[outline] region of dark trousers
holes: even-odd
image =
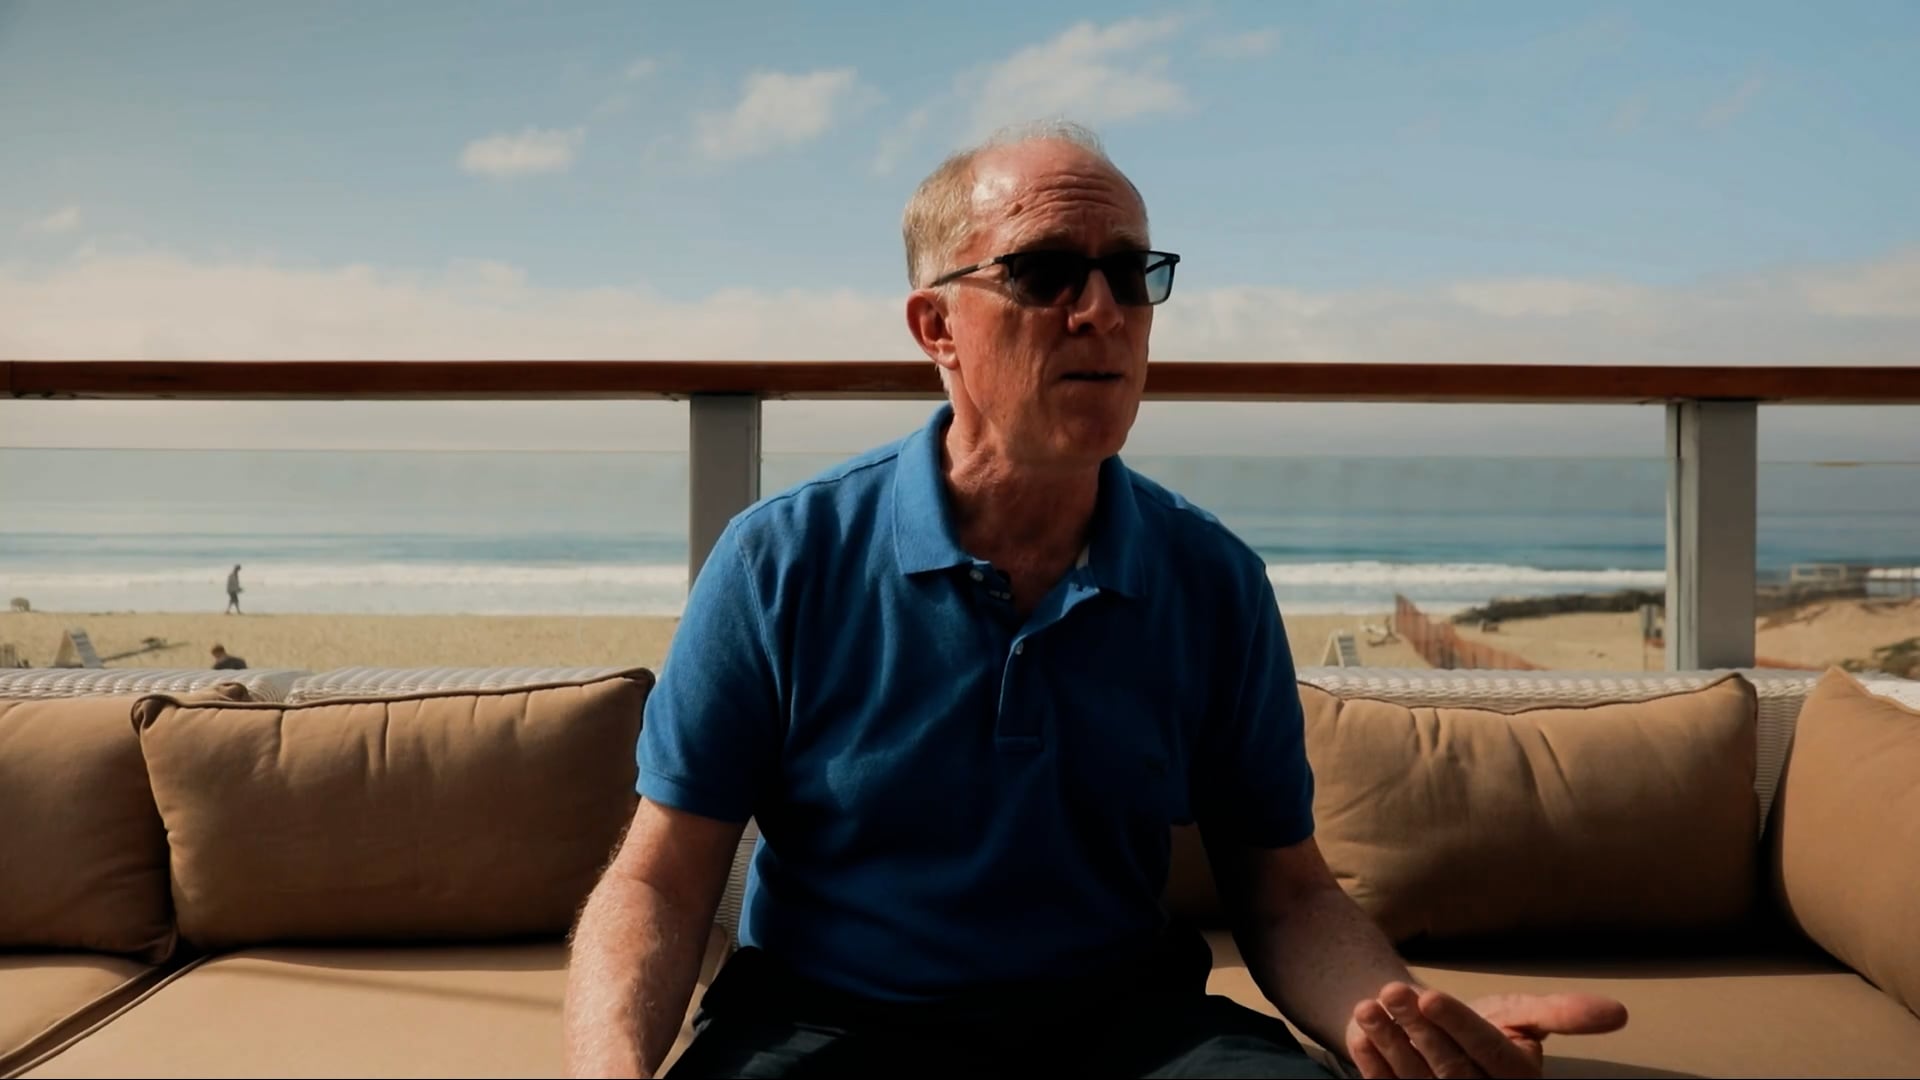
[[[1307,1055],[1283,1022],[1204,991],[1211,958],[1198,934],[1170,936],[1150,961],[1133,970],[1075,985],[1004,989],[969,1000],[922,1005],[859,999],[799,977],[759,950],[743,949],[726,964],[701,1002],[693,1041],[668,1073],[669,1080],[690,1077],[936,1076],[1020,1074],[1133,1077],[1327,1077],[1332,1075]]]

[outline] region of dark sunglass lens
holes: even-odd
[[[1149,284],[1147,276],[1148,256],[1143,253],[1125,253],[1111,256],[1101,262],[1101,269],[1106,277],[1108,286],[1116,302],[1125,306],[1139,306],[1149,302]]]
[[[1051,306],[1059,303],[1075,292],[1085,273],[1085,261],[1068,252],[1030,252],[1022,255],[1008,263],[1009,279],[1017,298],[1023,303],[1038,306]]]

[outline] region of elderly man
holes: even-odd
[[[1313,842],[1312,784],[1290,651],[1262,561],[1209,515],[1125,467],[1118,457],[1142,400],[1153,307],[1169,297],[1178,256],[1151,250],[1143,198],[1082,129],[1063,127],[1004,138],[949,159],[920,186],[906,210],[910,333],[941,371],[950,398],[921,430],[761,503],[732,521],[698,577],[645,719],[636,818],[575,928],[566,1010],[569,1068],[577,1075],[647,1075],[660,1066],[681,1023],[743,823],[761,827],[736,953],[703,1000],[696,1035],[673,1075],[938,1075],[1041,1071],[1112,1075],[1326,1076],[1279,1021],[1206,993],[1206,945],[1170,929],[1161,907],[1173,823],[1198,821],[1252,975],[1279,1011],[1369,1075],[1537,1075],[1547,1033],[1608,1030],[1625,1022],[1619,1003],[1586,996],[1510,997],[1467,1004],[1418,984],[1375,926],[1336,883]]]

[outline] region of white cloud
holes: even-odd
[[[78,227],[82,219],[82,213],[78,206],[68,205],[41,217],[30,219],[22,224],[22,231],[33,233],[52,234],[68,232]]]
[[[571,169],[585,136],[583,126],[565,130],[528,128],[516,133],[499,133],[472,141],[463,150],[459,160],[462,170],[471,173],[501,176],[561,172]]]
[[[1624,313],[1646,300],[1650,292],[1636,287],[1550,278],[1515,278],[1464,282],[1449,287],[1447,293],[1449,298],[1465,307],[1501,318],[1560,317],[1588,313]]]
[[[1744,81],[1727,96],[1711,105],[1701,117],[1701,125],[1709,129],[1720,129],[1729,125],[1748,110],[1754,100],[1764,87],[1764,80],[1756,76]]]
[[[816,70],[802,75],[759,70],[745,78],[740,101],[727,113],[703,113],[696,117],[697,146],[709,159],[730,160],[763,154],[813,140],[824,134],[834,123],[836,109],[850,99],[856,86],[856,72],[850,68]]]
[[[1839,318],[1857,318],[1920,319],[1920,249],[1901,252],[1857,266],[1829,269],[1805,274],[1799,280],[1800,295],[1812,312]]]
[[[658,58],[643,56],[632,60],[620,71],[618,79],[611,82],[617,88],[603,96],[589,112],[588,118],[595,121],[625,114],[634,106],[634,98],[626,85],[651,78],[661,70],[662,64]]]
[[[1240,33],[1216,36],[1208,42],[1207,51],[1214,55],[1229,58],[1253,58],[1271,53],[1278,43],[1280,35],[1278,29],[1269,27]]]
[[[78,258],[37,272],[15,264],[0,267],[0,355],[27,358],[379,359],[478,358],[834,358],[899,359],[916,351],[901,329],[900,298],[835,290],[766,292],[730,288],[693,301],[668,300],[647,286],[564,289],[541,286],[507,263],[465,260],[431,272],[393,271],[357,264],[312,270],[251,261],[197,261],[159,252]]]
[[[933,111],[933,106],[923,106],[914,110],[892,131],[882,139],[872,164],[875,173],[881,175],[890,174],[909,150],[930,121]]]
[[[1232,360],[1259,358],[1333,362],[1480,362],[1745,365],[1910,363],[1920,310],[1907,283],[1920,273],[1920,248],[1863,266],[1729,278],[1669,289],[1606,281],[1523,278],[1461,282],[1426,289],[1309,291],[1269,288],[1221,288],[1179,296],[1156,316],[1156,353],[1188,359]]]
[[[1078,23],[1049,41],[1026,49],[960,80],[975,104],[970,124],[973,137],[983,136],[1006,124],[1046,118],[1066,118],[1097,124],[1180,110],[1188,104],[1187,90],[1165,74],[1166,57],[1148,54],[1148,47],[1176,35],[1181,25],[1177,15],[1154,19],[1132,18],[1102,27],[1090,22]]]
[[[430,272],[384,270],[357,264],[315,270],[254,261],[200,261],[159,252],[81,256],[43,268],[0,262],[0,355],[27,358],[474,358],[903,359],[919,357],[901,322],[902,295],[833,289],[725,289],[697,299],[669,299],[647,285],[559,288],[542,285],[509,263],[464,260]],[[1478,279],[1417,289],[1308,290],[1241,286],[1181,289],[1156,314],[1155,355],[1166,359],[1349,361],[1503,361],[1549,363],[1911,363],[1920,305],[1920,247],[1868,262],[1662,288],[1622,282],[1547,278]]]
[[[1646,120],[1651,105],[1643,94],[1630,99],[1622,103],[1615,111],[1608,126],[1615,134],[1626,135],[1638,130]]]
[[[94,255],[44,267],[0,263],[0,356],[34,359],[766,359],[912,360],[920,358],[902,323],[903,295],[828,289],[726,289],[693,299],[669,298],[649,286],[546,287],[507,263],[470,260],[425,273],[352,265],[320,269],[142,253]],[[1920,329],[1920,247],[1869,262],[1659,288],[1623,282],[1532,278],[1477,280],[1417,289],[1185,288],[1156,313],[1153,346],[1157,360],[1234,360],[1688,364],[1911,364]],[[1296,414],[1341,419],[1276,435],[1270,405],[1155,408],[1156,421],[1141,446],[1312,452],[1317,444],[1367,431],[1361,453],[1384,452],[1382,439],[1412,450],[1441,430],[1467,430],[1488,453],[1525,452],[1541,438],[1602,453],[1619,413],[1538,407],[1541,423],[1529,429],[1487,419],[1512,412],[1390,406],[1316,407]],[[287,445],[274,416],[308,414],[286,406],[256,409],[258,427],[237,432],[228,421],[250,413],[229,403],[76,403],[0,402],[0,426],[11,445],[126,445],[152,439],[215,439],[214,445]],[[630,423],[575,432],[581,412],[569,406],[498,405],[496,424],[419,405],[420,427],[398,405],[362,416],[315,404],[307,438],[316,444],[404,436],[408,445],[579,445],[586,439],[630,446]],[[828,409],[781,438],[849,449],[888,436],[925,413],[925,403]],[[1883,436],[1861,429],[1858,410],[1794,436],[1807,440],[1882,440],[1881,456],[1912,454],[1911,438],[1897,422]],[[154,419],[141,428],[125,427],[123,408]]]

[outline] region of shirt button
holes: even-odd
[[[1013,652],[1017,655],[1023,654],[1025,644],[1024,640],[1019,642],[1016,642],[1013,648]]]
[[[975,569],[970,572],[971,579],[976,582],[980,582],[984,580],[984,575],[982,571],[978,569]]]

